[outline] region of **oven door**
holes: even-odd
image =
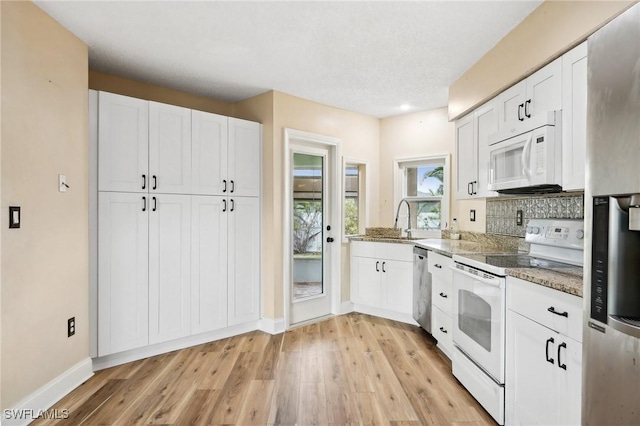
[[[504,384],[505,316],[505,278],[487,274],[462,265],[458,264],[453,268],[453,329],[452,333],[454,344],[458,347],[482,369],[498,383]],[[478,272],[477,276],[469,271]]]

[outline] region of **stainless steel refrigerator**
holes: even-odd
[[[588,425],[640,425],[640,4],[636,4],[590,37],[588,43],[587,183],[585,197],[585,227],[588,231],[585,249],[584,287],[585,315],[583,347],[583,375],[582,422]]]

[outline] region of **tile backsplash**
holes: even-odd
[[[524,237],[526,225],[529,219],[538,218],[579,219],[584,218],[584,193],[560,193],[562,194],[510,197],[487,199],[486,204],[486,233],[491,234]],[[523,210],[523,225],[518,226],[516,220],[517,210]]]

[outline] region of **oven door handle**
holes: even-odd
[[[450,266],[450,267],[453,271],[481,282],[485,284],[491,285],[496,287],[500,287],[501,284],[499,279],[495,278],[486,278],[478,276],[457,268],[454,266]]]

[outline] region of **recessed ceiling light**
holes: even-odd
[[[406,104],[404,104],[400,106],[400,109],[404,111],[406,111],[410,109],[411,108],[410,105]]]

